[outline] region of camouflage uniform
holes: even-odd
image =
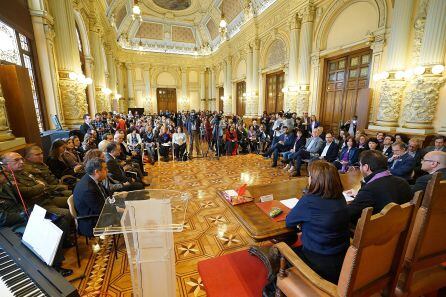
[[[32,163],[28,161],[25,161],[25,166],[23,170],[33,175],[37,179],[46,183],[49,191],[52,195],[59,196],[69,197],[73,191],[67,190],[67,186],[60,184],[56,176],[52,173],[47,165],[43,163]]]
[[[67,217],[71,217],[70,213],[69,213],[67,201],[68,197],[56,194],[52,189],[53,185],[49,185],[43,184],[38,182],[40,179],[25,170],[14,172],[18,187],[21,193],[23,198],[27,204],[30,209],[34,204],[38,204],[43,207],[49,211],[59,215],[63,215]],[[15,180],[11,177],[8,177],[12,183]]]

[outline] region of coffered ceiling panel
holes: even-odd
[[[210,18],[206,25],[207,28],[212,39],[212,40],[216,38],[218,35],[219,30],[217,26],[213,20],[214,19]]]
[[[163,28],[164,28],[163,24],[158,23],[146,22],[145,22],[140,25],[135,37],[139,38],[152,39],[159,40],[163,40],[164,36],[163,35]]]
[[[107,14],[110,20],[115,22],[117,30],[119,44],[124,48],[148,51],[161,51],[167,53],[194,54],[208,54],[217,49],[219,45],[224,39],[220,39],[219,28],[220,16],[223,11],[227,25],[227,33],[230,38],[236,34],[247,19],[244,15],[245,7],[251,7],[250,16],[259,14],[277,0],[138,0],[141,15],[133,15],[132,8],[135,0],[107,0]]]
[[[172,26],[172,41],[188,43],[192,43],[195,44],[195,38],[191,28],[184,27],[178,26]]]

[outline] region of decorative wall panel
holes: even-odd
[[[176,26],[172,26],[172,41],[190,43],[195,43],[195,38],[194,36],[191,28]]]
[[[143,22],[140,26],[137,33],[136,33],[135,37],[140,38],[150,39],[163,40],[163,24],[157,23],[147,22]]]
[[[212,40],[216,38],[218,35],[218,31],[219,33],[217,26],[213,20],[214,19],[209,19],[209,20],[206,25]]]
[[[242,11],[242,7],[239,0],[223,0],[220,9],[224,14],[227,22],[229,23]]]
[[[119,28],[119,27],[127,13],[127,11],[125,5],[122,5],[117,11],[115,15],[115,19],[116,27]]]
[[[267,61],[266,66],[269,67],[282,64],[287,60],[286,54],[286,50],[285,45],[283,41],[279,39],[276,39],[270,46],[267,56]]]

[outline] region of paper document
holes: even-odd
[[[228,190],[224,191],[225,194],[231,197],[236,196],[238,196],[238,193],[234,190]]]
[[[33,210],[30,216],[21,241],[46,263],[50,266],[52,265],[63,233],[62,230],[49,220],[45,219],[46,210],[36,204],[33,208]]]
[[[350,202],[354,200],[354,197],[350,196],[347,194],[345,193],[347,192],[343,192],[344,197],[346,201],[346,202]]]
[[[280,202],[290,209],[294,208],[297,203],[298,203],[299,199],[295,198],[291,198],[289,199],[281,200]]]

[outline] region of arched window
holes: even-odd
[[[30,79],[35,109],[36,110],[37,120],[40,131],[44,131],[43,123],[43,119],[41,111],[42,110],[39,95],[34,66],[30,40],[24,35],[16,31],[15,29],[0,21],[0,61],[5,64],[14,64],[27,67]]]

